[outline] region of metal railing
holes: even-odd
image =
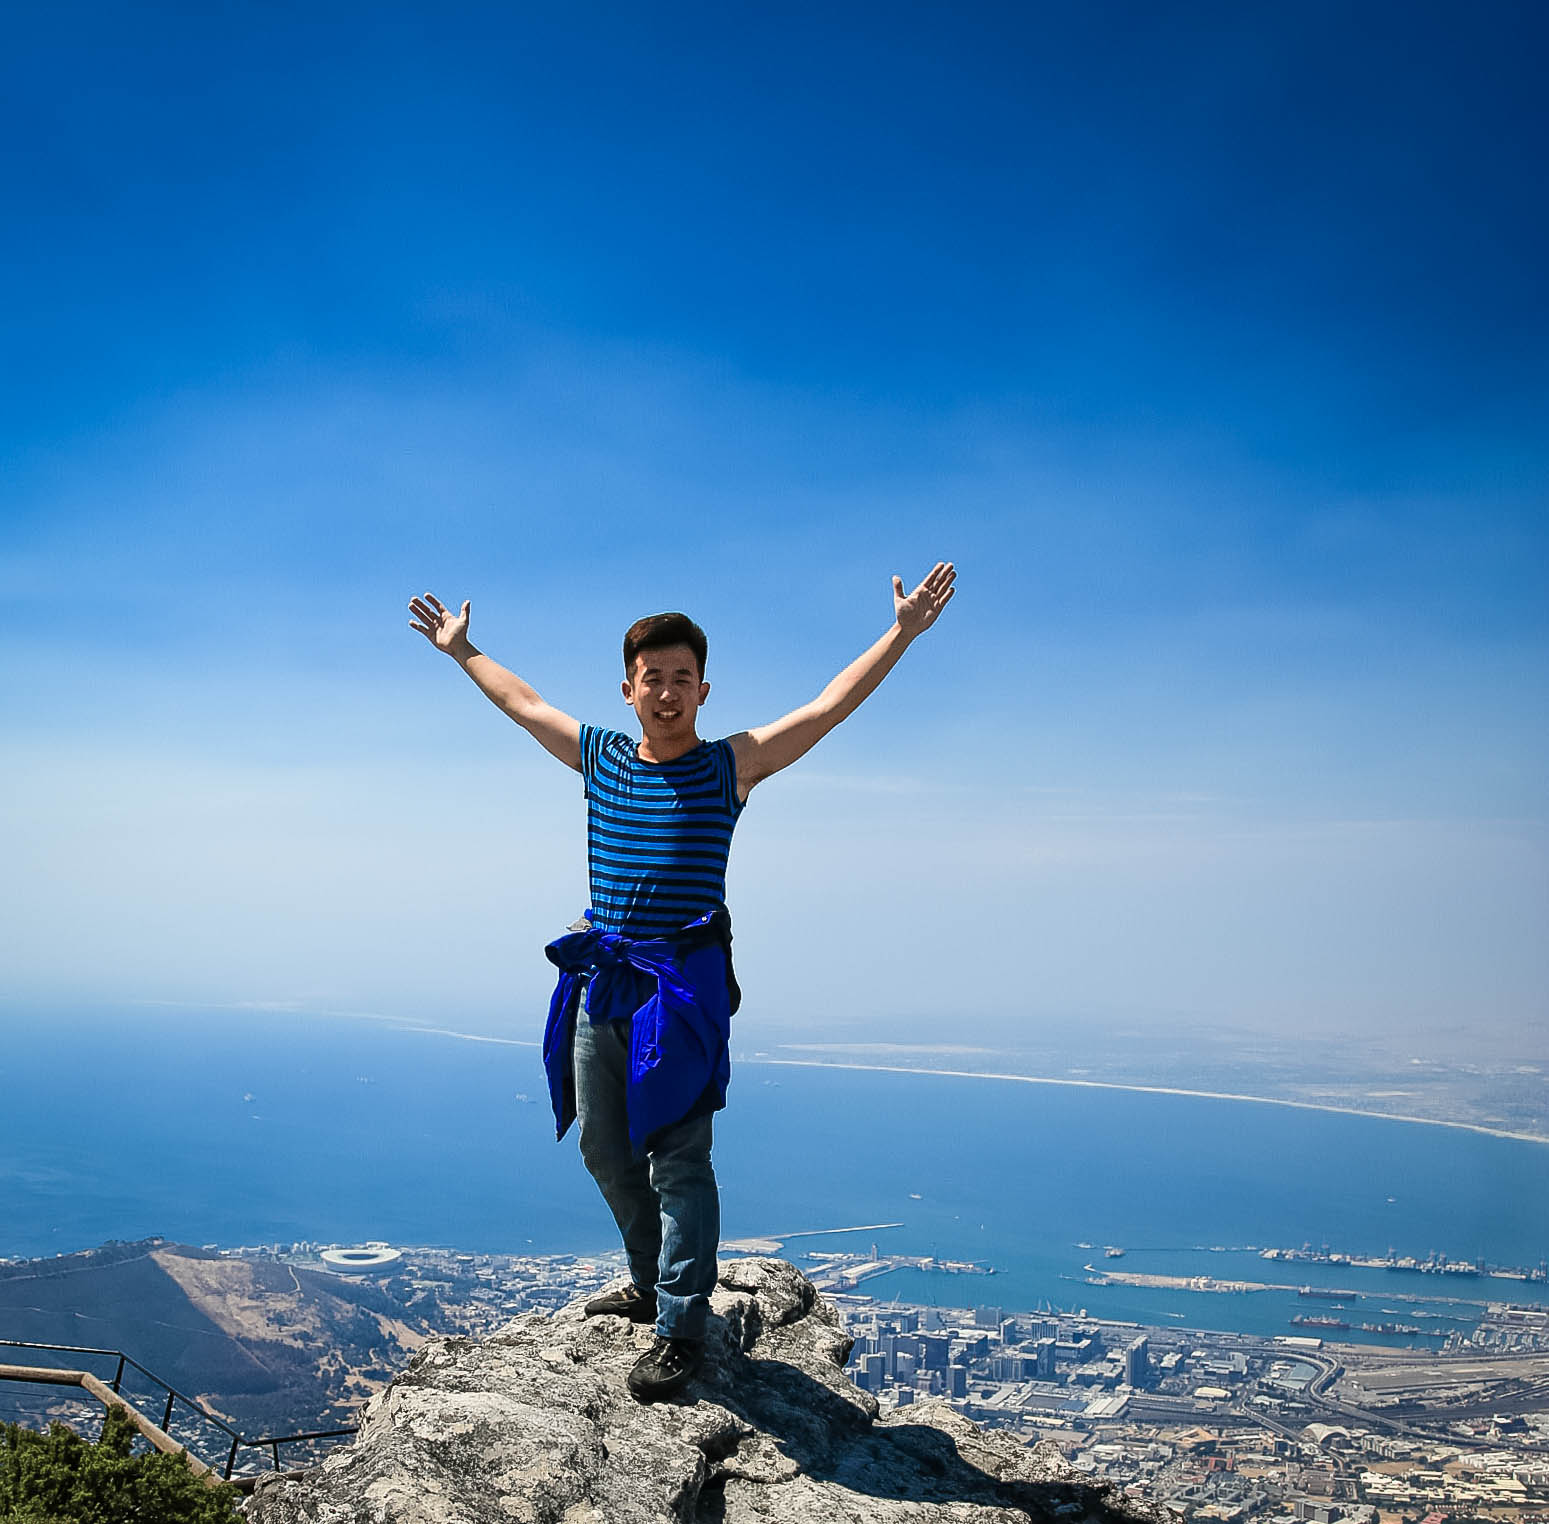
[[[249,1490],[258,1478],[252,1474],[233,1477],[239,1450],[269,1451],[270,1471],[280,1471],[280,1446],[339,1439],[355,1435],[358,1426],[249,1439],[197,1401],[180,1392],[120,1350],[0,1339],[0,1349],[24,1349],[64,1355],[89,1356],[117,1362],[110,1379],[88,1371],[46,1366],[0,1365],[0,1380],[79,1387],[107,1407],[122,1407],[146,1441],[166,1453],[183,1453],[196,1474],[215,1476],[215,1465],[199,1459],[168,1433],[180,1403],[189,1415],[220,1433],[225,1455],[219,1478]],[[125,1374],[132,1369],[166,1397],[159,1426],[140,1411],[122,1393]]]

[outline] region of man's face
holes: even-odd
[[[634,709],[645,736],[654,741],[674,741],[696,736],[697,712],[709,694],[709,684],[702,680],[697,659],[687,644],[639,650],[636,654],[633,674],[622,683],[623,697]]]

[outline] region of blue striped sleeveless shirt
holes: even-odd
[[[724,908],[726,867],[733,831],[744,804],[737,798],[735,760],[728,740],[706,741],[673,762],[658,764],[639,759],[636,740],[623,733],[583,724],[581,731],[582,772],[588,806],[588,865],[593,923],[604,930],[636,937],[671,935],[699,916]]]

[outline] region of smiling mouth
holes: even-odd
[[[681,717],[682,711],[676,710],[659,710],[654,712],[654,717],[661,721],[669,722]]]

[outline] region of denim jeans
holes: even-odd
[[[592,1025],[583,1005],[576,1018],[574,1067],[581,1154],[619,1227],[634,1283],[644,1291],[655,1290],[658,1307],[656,1331],[665,1338],[702,1338],[705,1334],[709,1296],[716,1283],[719,1230],[719,1191],[711,1164],[712,1118],[709,1113],[669,1126],[654,1134],[646,1157],[636,1158],[628,1134],[626,1098],[631,1023],[627,1018]]]

